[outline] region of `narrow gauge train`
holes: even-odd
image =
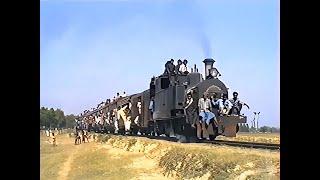
[[[194,107],[197,107],[198,100],[202,97],[203,94],[208,94],[210,97],[214,92],[219,97],[223,94],[228,94],[228,89],[224,83],[217,78],[220,74],[217,69],[213,67],[215,60],[208,58],[203,61],[205,65],[205,79],[198,70],[195,64],[190,73],[186,74],[178,74],[174,75],[175,83],[170,83],[170,76],[165,74],[151,78],[150,88],[142,92],[125,97],[122,97],[99,108],[85,114],[80,118],[94,116],[102,113],[104,114],[111,113],[115,109],[119,110],[131,101],[132,105],[131,112],[131,122],[130,129],[131,133],[135,134],[139,131],[144,134],[154,135],[157,134],[163,134],[167,136],[175,136],[182,135],[188,138],[196,137],[196,129],[186,121],[186,115],[184,110],[187,92],[192,94]],[[230,137],[235,137],[239,129],[238,123],[246,123],[247,117],[243,115],[220,116],[215,112],[218,124],[214,123],[210,123],[208,130],[209,137],[212,141],[219,135]],[[105,123],[98,131],[107,132],[114,132],[115,128],[113,123]],[[120,116],[119,123],[119,133],[124,132],[124,125],[126,116]],[[137,104],[139,100],[141,103],[141,114],[139,117],[139,123],[134,123],[133,121],[139,114]],[[154,100],[154,109],[153,116],[152,118],[149,108],[149,104],[152,97]],[[89,121],[89,132],[91,126]]]

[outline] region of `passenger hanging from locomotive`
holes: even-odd
[[[230,111],[233,105],[232,104],[228,99],[228,98],[227,94],[223,94],[222,96],[222,100],[219,100],[219,114],[222,115],[230,115],[228,114],[232,111]]]
[[[190,124],[192,128],[196,128],[196,121],[198,117],[198,113],[196,104],[197,104],[194,100],[194,98],[192,96],[192,92],[189,92],[187,95],[187,97],[185,109],[186,118],[186,122]]]
[[[234,115],[240,115],[241,110],[243,105],[247,107],[249,109],[251,108],[245,103],[241,101],[240,100],[238,97],[238,92],[233,92],[233,97],[234,98],[230,99],[230,101],[232,104],[233,105],[231,110],[231,114]]]
[[[201,98],[200,98],[198,102],[199,114],[199,119],[197,123],[197,135],[198,139],[202,139],[202,137],[207,138],[209,138],[205,127],[205,123],[207,119],[208,115],[208,111],[209,113],[211,108],[211,103],[209,99],[206,94],[203,94]]]
[[[137,107],[138,111],[138,115],[136,117],[134,121],[136,125],[137,124],[139,126],[141,126],[140,121],[142,112],[141,108],[142,110],[141,97],[138,97]]]

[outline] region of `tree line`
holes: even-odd
[[[280,132],[280,128],[265,126],[263,126],[257,129],[253,127],[248,127],[250,126],[246,123],[241,123],[243,124],[239,124],[239,132],[265,132],[274,133],[278,133]]]
[[[41,107],[40,110],[40,128],[73,128],[75,125],[75,120],[76,116],[72,114],[70,115],[65,115],[63,111],[64,110],[59,109],[59,108],[55,110],[52,108]]]

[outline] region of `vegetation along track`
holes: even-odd
[[[197,140],[196,143],[215,144],[219,145],[223,145],[239,147],[250,148],[261,149],[276,150],[280,150],[280,144],[261,143],[251,142],[236,141],[220,140]],[[165,140],[174,142],[178,142],[180,140],[176,137],[157,136],[141,135],[126,135],[124,136],[141,137],[145,137],[150,139],[159,140]],[[111,134],[114,135],[120,135],[118,134]]]

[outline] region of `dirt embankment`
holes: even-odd
[[[245,149],[241,148],[214,146],[215,145],[192,144],[181,144],[157,140],[151,140],[146,138],[106,135],[98,135],[97,141],[112,147],[121,149],[130,152],[139,152],[144,153],[144,156],[153,161],[142,161],[134,164],[137,166],[146,166],[148,162],[152,164],[152,166],[157,166],[166,177],[176,179],[280,179],[280,156],[279,152],[275,152],[264,150]],[[135,179],[143,179],[143,174],[140,178]]]

